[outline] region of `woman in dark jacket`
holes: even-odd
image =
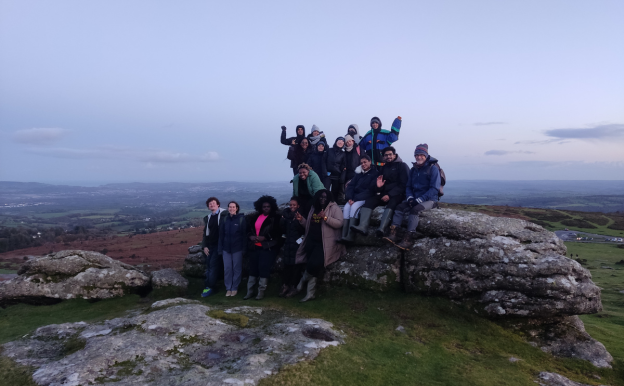
[[[360,157],[361,173],[355,175],[348,185],[346,191],[346,202],[343,209],[343,217],[342,240],[351,243],[354,239],[353,231],[350,226],[356,226],[358,210],[364,205],[366,200],[376,194],[376,184],[378,173],[374,166],[371,163],[371,158],[365,154]]]
[[[240,207],[237,202],[231,201],[228,205],[228,213],[225,218],[220,224],[218,250],[218,254],[222,255],[224,267],[224,282],[227,291],[225,296],[236,296],[238,288],[240,284],[242,271],[242,258],[245,251],[247,236],[245,215],[239,213]]]
[[[249,267],[250,275],[248,281],[248,291],[246,295],[243,299],[248,299],[252,297],[254,292],[253,288],[258,280],[258,293],[256,299],[259,300],[263,298],[267,285],[273,263],[279,247],[279,243],[281,239],[280,221],[280,217],[277,213],[278,209],[275,197],[264,195],[254,202],[254,207],[258,214],[254,216],[248,236],[252,250],[249,261]]]
[[[294,145],[290,146],[287,157],[291,162],[291,167],[293,170],[293,175],[298,174],[298,166],[303,163],[307,163],[308,158],[312,150],[309,146],[309,141],[307,138],[303,138],[299,144]]]
[[[327,153],[325,147],[325,143],[321,141],[317,145],[313,152],[309,155],[307,164],[311,167],[314,172],[318,175],[323,183],[327,177],[327,168],[326,164],[327,160]]]
[[[302,241],[302,237],[304,233],[304,229],[295,216],[300,207],[298,197],[292,197],[289,203],[289,207],[284,209],[281,220],[281,228],[285,234],[285,240],[282,257],[284,262],[283,279],[283,285],[279,295],[281,297],[290,297],[297,294],[296,287],[301,277],[301,265],[296,265],[296,256],[299,245]]]
[[[347,184],[353,179],[357,172],[356,171],[360,163],[360,157],[359,148],[356,144],[353,138],[348,134],[345,138],[345,145],[344,147],[346,163],[346,169],[345,184]]]
[[[331,191],[338,204],[344,203],[344,186],[346,175],[346,157],[343,149],[345,141],[344,137],[338,137],[333,146],[328,152],[326,166],[327,164],[327,173],[329,174],[329,178],[325,180],[324,184],[326,189]]]

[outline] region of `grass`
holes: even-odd
[[[16,274],[17,272],[17,270],[5,269],[0,269],[0,274]]]

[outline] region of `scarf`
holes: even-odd
[[[324,136],[323,132],[321,131],[320,130],[319,135],[315,136],[311,136],[309,137],[309,141],[310,141],[312,145],[316,145]]]

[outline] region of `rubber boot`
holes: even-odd
[[[349,222],[345,225],[347,226],[343,226],[343,232],[342,241],[344,241],[350,243],[354,241],[354,236],[355,236],[352,228],[351,227],[356,225],[357,219],[353,218],[348,219],[350,220],[344,220]],[[346,236],[344,231],[345,227],[347,229]]]
[[[305,284],[311,277],[308,273],[309,272],[305,271],[299,283],[296,288],[297,292],[301,292],[303,289],[303,287]]]
[[[398,244],[396,244],[397,247],[403,250],[409,251],[410,249],[413,245],[413,241],[415,233],[413,232],[406,232],[402,241]]]
[[[378,228],[375,232],[375,234],[377,238],[381,238],[384,236],[385,230],[388,226],[391,223],[394,212],[394,210],[386,208],[384,211],[380,221],[380,224]]]
[[[344,242],[348,234],[349,230],[349,226],[350,220],[348,219],[344,219],[343,222],[342,230],[342,234],[341,239],[336,242],[342,243]]]
[[[265,291],[267,287],[268,283],[268,278],[260,278],[258,288],[258,293],[255,299],[258,300],[260,300],[264,298]]]
[[[393,225],[391,225],[389,235],[386,237],[384,237],[384,240],[388,241],[393,244],[396,244],[397,240],[398,242],[397,230],[397,226]]]
[[[255,285],[258,277],[250,276],[249,275],[247,287],[248,291],[246,295],[242,298],[245,300],[246,300],[252,297],[254,292],[253,288]]]
[[[357,226],[350,226],[350,228],[360,233],[365,234],[367,233],[370,220],[373,210],[371,209],[362,207],[359,212],[359,225]]]
[[[311,277],[308,282],[307,288],[307,292],[306,296],[302,299],[301,298],[300,302],[305,302],[311,300],[315,298],[314,293],[315,295],[315,289],[317,280],[316,277]]]

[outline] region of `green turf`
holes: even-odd
[[[13,274],[17,273],[17,270],[5,269],[0,269],[0,274]]]

